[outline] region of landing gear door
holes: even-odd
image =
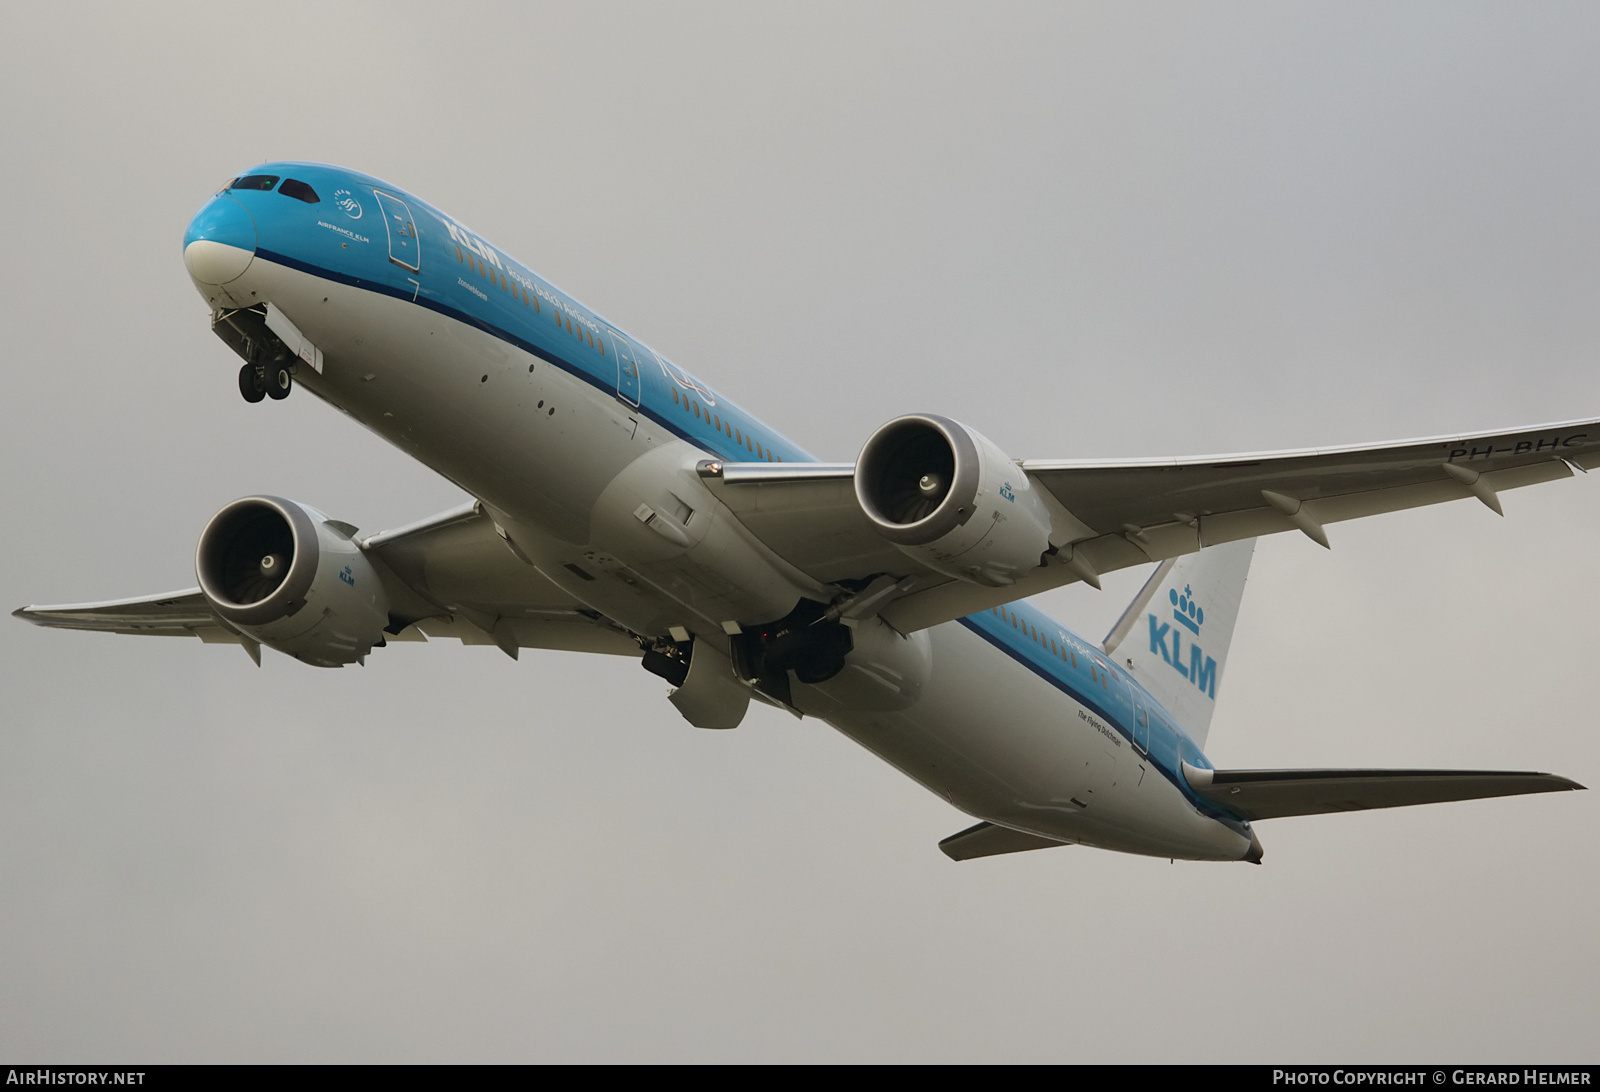
[[[636,408],[640,403],[640,372],[638,360],[638,354],[627,337],[607,327],[611,342],[614,348],[617,366],[617,397],[622,401]]]
[[[397,197],[375,190],[374,193],[383,216],[387,231],[390,261],[413,272],[420,272],[420,250],[414,220],[406,203]]]

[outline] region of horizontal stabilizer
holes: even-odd
[[[987,822],[981,822],[941,841],[938,846],[950,859],[958,861],[982,857],[1072,844],[1014,830]]]
[[[1353,769],[1206,770],[1183,763],[1184,777],[1199,796],[1246,820],[1373,809],[1523,794],[1584,789],[1580,784],[1554,774],[1518,771],[1490,771]]]

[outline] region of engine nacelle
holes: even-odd
[[[388,600],[379,575],[346,530],[310,508],[277,497],[258,496],[234,501],[212,518],[201,535],[196,562],[200,588],[215,611],[243,633],[268,646],[316,666],[340,666],[361,660],[376,643],[381,645],[388,620]]]
[[[935,570],[960,579],[995,587],[1010,585],[1041,564],[1041,556],[1049,549],[1050,513],[1019,466],[984,436],[948,418],[926,414],[905,416],[885,424],[868,439],[857,460],[854,482],[858,503],[880,533],[907,554]]]

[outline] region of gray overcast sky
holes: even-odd
[[[308,396],[248,407],[179,260],[184,223],[218,183],[266,157],[335,161],[389,179],[437,204],[825,458],[851,458],[873,427],[904,411],[952,413],[1021,458],[1177,454],[1357,442],[1600,415],[1600,6],[1443,4],[895,5],[160,5],[7,4],[0,12],[0,190],[10,225],[0,259],[0,342],[7,346],[0,605],[110,598],[189,586],[199,529],[229,499],[270,490],[374,531],[461,500],[451,486]],[[1600,1012],[1596,861],[1600,791],[1264,823],[1265,866],[1170,863],[1072,848],[952,865],[934,844],[970,821],[822,725],[760,710],[732,734],[691,730],[665,701],[665,684],[626,662],[433,644],[383,649],[363,668],[319,672],[270,653],[259,671],[235,648],[41,631],[7,619],[0,641],[0,1058],[61,1061],[338,1060],[1594,1061]],[[1600,782],[1595,652],[1600,483],[1579,479],[1508,495],[1504,521],[1471,502],[1334,527],[1331,555],[1297,535],[1259,548],[1208,751],[1219,766],[1449,766],[1548,770]],[[1047,596],[1046,606],[1097,639],[1145,574]]]

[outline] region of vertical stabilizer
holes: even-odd
[[[1198,745],[1204,747],[1221,682],[1255,543],[1253,539],[1213,546],[1160,564],[1102,643]]]

